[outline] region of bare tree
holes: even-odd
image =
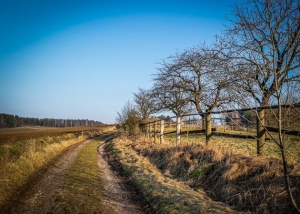
[[[211,138],[211,111],[215,108],[230,102],[233,94],[229,92],[229,87],[232,81],[225,71],[228,69],[229,59],[223,55],[221,47],[221,45],[214,44],[210,46],[204,44],[198,47],[186,50],[183,52],[170,57],[163,61],[160,75],[173,81],[172,83],[173,87],[181,90],[185,94],[185,98],[189,100],[202,118],[203,123],[205,115],[206,123],[206,128],[207,144]]]
[[[241,93],[246,93],[252,97],[254,105],[257,104],[262,107],[269,106],[271,97],[276,94],[277,88],[281,89],[285,83],[299,79],[300,55],[300,50],[299,46],[300,42],[300,5],[299,0],[247,0],[242,4],[236,4],[233,9],[233,19],[231,19],[232,25],[226,28],[227,40],[226,42],[232,46],[235,50],[235,76],[239,76],[240,82],[237,87]],[[257,151],[258,155],[264,155],[263,149],[265,134],[265,111],[261,109],[258,113],[258,130]]]
[[[134,101],[136,104],[136,108],[138,112],[141,119],[144,120],[150,117],[151,114],[155,113],[154,103],[152,99],[152,95],[150,90],[139,88],[138,91],[139,89],[138,93],[133,93],[134,95]]]
[[[170,111],[177,116],[176,137],[176,144],[180,143],[181,121],[182,117],[189,112],[189,98],[183,89],[177,86],[177,79],[172,78],[171,76],[165,75],[165,73],[169,68],[167,64],[158,69],[158,71],[155,75],[154,79],[155,83],[152,89],[152,95],[154,99],[157,112],[158,111]]]
[[[299,86],[300,66],[300,0],[247,0],[242,4],[236,4],[233,9],[233,13],[234,17],[231,21],[232,25],[226,28],[227,42],[235,51],[234,58],[234,65],[231,71],[234,76],[238,76],[240,81],[236,85],[236,89],[242,94],[247,94],[252,97],[251,101],[245,99],[244,102],[249,106],[260,106],[257,111],[258,120],[257,121],[258,126],[257,151],[257,155],[264,155],[264,144],[266,132],[279,148],[283,162],[283,169],[287,193],[295,209],[300,213],[291,191],[289,177],[291,170],[288,166],[286,153],[287,145],[283,135],[283,126],[285,122],[283,102],[283,98],[288,101],[290,92]],[[276,121],[278,129],[278,134],[276,138],[268,131],[265,121],[265,109],[262,107],[269,107],[273,102],[277,104],[278,108],[269,110]]]

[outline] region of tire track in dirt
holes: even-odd
[[[83,147],[93,140],[87,140],[82,143],[71,146],[43,175],[41,179],[28,191],[21,198],[18,205],[10,209],[10,213],[18,214],[51,213],[57,213],[56,208],[58,200],[61,204],[60,192],[62,187],[64,176],[68,173],[68,169],[73,165]],[[103,188],[99,193],[103,198],[102,202],[105,213],[116,214],[136,213],[138,214],[143,213],[138,205],[130,198],[131,192],[124,187],[122,179],[121,179],[113,172],[102,154],[104,149],[102,147],[105,142],[104,140],[98,148],[98,165],[100,169],[101,177]]]
[[[82,148],[92,140],[87,140],[82,143],[71,146],[63,155],[60,159],[56,161],[54,165],[49,168],[44,174],[40,180],[35,184],[33,188],[28,191],[22,198],[20,201],[20,205],[11,209],[11,213],[21,214],[30,213],[53,213],[53,208],[56,202],[62,184],[63,178],[67,172],[67,169],[73,164]]]
[[[120,214],[140,214],[144,213],[141,208],[132,198],[132,192],[127,189],[126,188],[122,179],[117,176],[111,168],[107,161],[105,157],[105,152],[103,147],[106,142],[105,140],[98,148],[99,157],[98,162],[98,166],[100,167],[102,178],[103,187],[102,194],[104,198],[103,203],[104,209],[107,213]]]

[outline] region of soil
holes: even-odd
[[[104,149],[103,148],[105,142],[98,147],[98,151],[99,155],[98,165],[101,169],[102,181],[105,184],[103,190],[102,194],[104,198],[104,205],[105,203],[104,209],[106,213],[123,214],[133,214],[131,213],[139,214],[143,214],[141,207],[137,203],[133,203],[133,198],[135,198],[135,192],[130,190],[121,176],[119,176],[118,172],[113,170],[109,164],[108,164]]]
[[[22,214],[29,213],[57,213],[56,206],[55,206],[58,199],[63,179],[67,172],[69,167],[71,167],[83,147],[92,141],[88,140],[82,143],[71,146],[43,175],[41,179],[29,190],[25,193],[19,201],[18,205],[10,209],[10,213]],[[137,202],[134,201],[132,195],[135,194],[125,187],[124,182],[110,167],[104,157],[102,146],[104,145],[104,141],[98,148],[98,165],[100,169],[103,186],[103,190],[98,193],[102,195],[103,201],[103,205],[102,209],[107,213],[114,214],[125,213],[143,213]]]

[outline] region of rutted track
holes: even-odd
[[[58,213],[56,204],[59,199],[62,204],[61,198],[59,198],[63,180],[69,168],[73,165],[82,149],[93,140],[88,140],[72,146],[53,164],[33,187],[22,196],[17,205],[15,204],[5,213]],[[103,155],[101,155],[103,151],[102,147],[105,141],[98,147],[98,163],[101,173],[101,182],[103,185],[103,189],[99,191],[103,199],[102,204],[105,206],[101,208],[105,210],[105,213],[142,213],[141,209],[133,201],[130,196],[132,194],[126,190],[121,179],[111,170]]]
[[[53,208],[55,204],[56,198],[59,192],[63,177],[66,173],[68,168],[73,164],[82,148],[92,140],[87,140],[82,143],[71,146],[61,158],[47,170],[38,183],[23,196],[18,207],[12,208],[11,213],[53,213]]]
[[[98,148],[98,153],[100,154],[98,162],[98,166],[101,168],[102,181],[105,185],[103,190],[104,204],[105,211],[109,213],[131,214],[132,213],[139,214],[143,213],[141,209],[137,204],[133,202],[131,195],[132,193],[126,188],[122,179],[115,174],[109,165],[105,157],[104,152],[105,154],[103,147],[106,142],[105,140]]]

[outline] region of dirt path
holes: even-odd
[[[54,165],[49,168],[37,184],[30,190],[23,197],[20,202],[20,206],[13,208],[11,213],[51,213],[52,208],[55,203],[63,178],[66,173],[67,169],[74,163],[78,154],[84,146],[90,142],[90,139],[80,144],[75,145],[70,147],[67,151]]]
[[[132,195],[131,197],[132,192],[125,188],[123,180],[118,177],[113,171],[107,162],[105,158],[105,153],[103,147],[105,142],[103,142],[98,148],[99,157],[98,164],[100,168],[102,177],[102,181],[104,184],[103,194],[104,198],[104,208],[107,213],[122,214],[141,214],[143,213],[141,209],[137,204],[133,202]]]
[[[20,201],[19,205],[11,209],[11,213],[21,214],[30,213],[57,213],[55,210],[56,202],[60,200],[60,191],[64,176],[75,161],[83,147],[92,141],[88,140],[82,143],[72,146],[66,152],[53,166],[49,168],[40,180],[35,186],[24,195]],[[102,146],[99,146],[98,165],[100,167],[103,186],[104,186],[104,190],[98,194],[103,194],[104,200],[104,207],[107,212],[112,214],[125,213],[142,213],[139,208],[129,197],[130,193],[123,187],[122,182],[111,170],[109,166],[101,154],[102,150]]]

